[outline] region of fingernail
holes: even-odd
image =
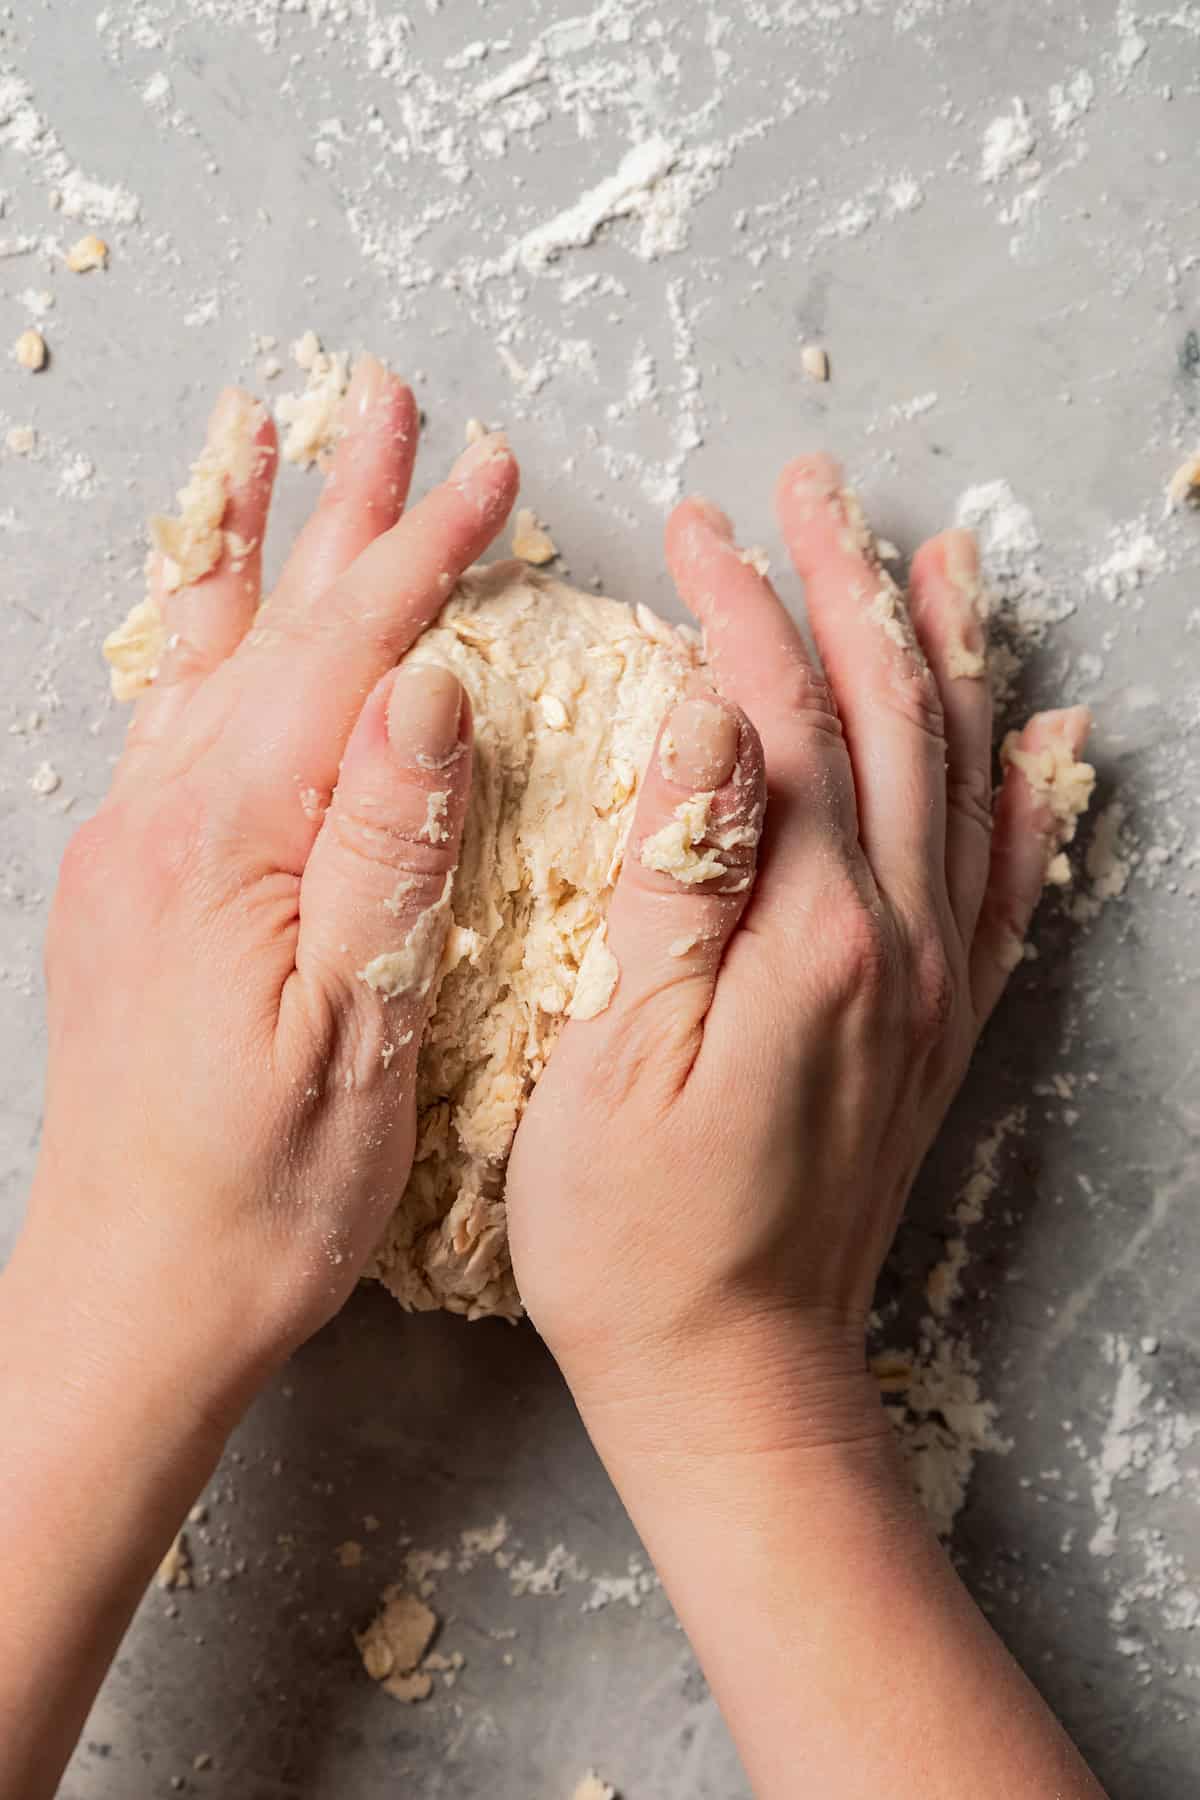
[[[739,730],[737,717],[726,708],[710,699],[688,699],[677,704],[670,716],[660,744],[660,766],[669,780],[690,790],[711,791],[724,786],[732,777],[737,757]]]
[[[229,386],[221,391],[210,415],[208,430],[208,440],[211,445],[232,431],[239,429],[247,412],[254,404],[250,396],[237,387]]]
[[[703,519],[706,524],[719,536],[730,541],[734,539],[734,526],[728,515],[717,505],[702,496],[694,496],[691,501],[692,507]]]
[[[422,766],[440,766],[458,749],[462,711],[462,689],[456,677],[449,671],[434,665],[412,664],[399,667],[394,677],[387,711],[388,736],[393,749],[405,762]]]
[[[343,416],[346,421],[361,421],[379,404],[384,395],[388,378],[388,371],[383,363],[371,353],[364,353],[357,360],[342,403]]]
[[[957,528],[944,534],[944,565],[947,577],[953,586],[969,599],[977,597],[979,586],[980,560],[978,544],[974,533],[969,530]]]
[[[448,478],[450,482],[461,484],[488,463],[507,457],[510,452],[505,431],[496,431],[486,435],[470,446],[460,455],[451,468]]]
[[[831,496],[837,493],[844,485],[844,473],[840,464],[832,457],[822,451],[799,460],[793,467],[793,483],[796,488],[810,493]]]

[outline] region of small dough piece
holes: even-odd
[[[651,870],[666,874],[685,885],[693,885],[723,876],[729,872],[716,849],[702,846],[709,829],[711,807],[715,796],[711,791],[692,795],[675,807],[672,819],[656,833],[643,840],[639,853],[642,864]]]
[[[387,1000],[410,993],[423,998],[429,991],[439,973],[451,917],[451,900],[454,877],[453,872],[446,876],[442,892],[437,901],[420,913],[399,950],[379,954],[358,972],[360,979]]]
[[[824,348],[812,342],[804,346],[801,352],[801,367],[808,378],[816,382],[823,383],[828,381],[830,371],[828,355]]]
[[[540,525],[532,509],[522,508],[515,515],[512,543],[513,555],[534,566],[542,566],[553,560],[558,554],[557,546],[547,531]]]
[[[354,1635],[366,1673],[396,1699],[406,1704],[426,1699],[432,1689],[432,1677],[420,1671],[418,1667],[436,1632],[438,1621],[432,1610],[415,1595],[394,1584],[383,1591],[381,1610],[362,1633]]]
[[[1076,760],[1065,742],[1055,741],[1039,750],[1027,751],[1020,748],[1019,733],[1010,732],[1002,743],[1001,758],[1021,771],[1037,799],[1049,810],[1055,825],[1055,845],[1047,860],[1046,881],[1049,885],[1066,886],[1071,882],[1070,863],[1063,852],[1075,837],[1080,817],[1087,811],[1096,784],[1096,771],[1092,765]]]
[[[617,1800],[616,1790],[605,1782],[595,1771],[589,1771],[577,1785],[570,1800]]]
[[[1167,492],[1168,510],[1180,507],[1187,503],[1200,506],[1200,450],[1183,462],[1175,472],[1168,485]]]
[[[32,327],[19,334],[12,352],[19,366],[31,372],[37,372],[43,369],[47,361],[48,353],[46,342],[41,333]]]
[[[467,689],[474,721],[473,778],[458,867],[450,892],[445,947],[430,992],[437,996],[417,1065],[418,1137],[412,1172],[377,1252],[373,1272],[407,1308],[517,1318],[521,1311],[508,1253],[504,1187],[507,1158],[520,1117],[568,1016],[592,1017],[608,1003],[618,978],[616,960],[601,934],[633,819],[639,782],[663,720],[703,666],[696,645],[656,616],[574,589],[518,561],[469,570],[438,619],[411,650],[408,660],[449,668]],[[381,992],[411,985],[417,960],[409,944],[362,971]]]
[[[155,1578],[157,1586],[166,1590],[191,1588],[192,1584],[192,1561],[185,1533],[180,1529],[158,1567]]]
[[[148,523],[151,540],[162,561],[161,586],[167,594],[197,583],[213,570],[227,547],[235,562],[243,562],[253,546],[222,528],[231,487],[244,485],[251,477],[263,452],[253,441],[265,415],[260,404],[242,396],[236,405],[231,403],[191,469],[189,481],[178,494],[179,517],[153,516]],[[104,640],[103,653],[110,665],[112,692],[119,701],[132,700],[153,682],[169,635],[158,596],[150,592],[130,610],[125,620]]]
[[[286,430],[281,452],[283,460],[305,468],[327,459],[342,432],[340,418],[341,402],[348,383],[349,359],[347,352],[325,352],[316,333],[310,330],[293,344],[292,353],[295,363],[307,376],[307,384],[301,394],[282,396],[276,404],[276,416]]]
[[[94,234],[87,234],[76,242],[66,253],[65,260],[67,268],[74,273],[80,274],[107,267],[110,251],[107,243]]]
[[[5,438],[5,447],[10,454],[21,456],[31,456],[36,449],[37,439],[35,428],[29,425],[18,425],[8,429]]]

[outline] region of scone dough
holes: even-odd
[[[703,663],[694,638],[645,611],[571,589],[517,561],[471,571],[407,660],[446,666],[463,682],[472,703],[475,746],[471,797],[437,999],[418,1065],[418,1140],[413,1172],[377,1254],[374,1272],[406,1307],[517,1317],[521,1309],[509,1262],[503,1193],[506,1160],[521,1113],[567,1016],[591,1019],[607,1007],[620,977],[603,927],[634,811],[638,783],[664,716],[692,684]]]

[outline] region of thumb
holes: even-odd
[[[347,1016],[343,1078],[349,1088],[377,1085],[380,1069],[410,1078],[436,990],[451,914],[451,891],[470,786],[469,706],[456,676],[439,666],[406,664],[384,676],[367,699],[348,744],[331,804],[311,852],[302,881],[296,967],[303,989]]]
[[[765,806],[764,761],[758,734],[743,714],[713,693],[679,701],[663,726],[643,780],[636,815],[607,920],[585,954],[568,1025],[554,1056],[556,1065],[578,1056],[586,1066],[612,1053],[639,1070],[653,1054],[668,1081],[681,1085],[693,1063],[725,950],[751,894]],[[651,1047],[643,1055],[630,1040],[631,1029]]]

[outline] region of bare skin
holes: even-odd
[[[509,1185],[514,1264],[522,1292],[662,1573],[762,1796],[1098,1796],[1100,1789],[970,1602],[909,1500],[863,1360],[863,1319],[906,1195],[1026,932],[1058,829],[1013,768],[990,820],[990,706],[984,681],[951,673],[983,645],[969,599],[972,541],[952,533],[925,546],[914,564],[911,641],[872,614],[879,573],[850,542],[834,466],[812,457],[784,472],[778,504],[825,670],[819,675],[773,589],[738,555],[727,520],[698,500],[673,514],[666,549],[681,596],[705,628],[716,689],[678,712],[647,777],[608,932],[622,972],[609,1010],[569,1028],[517,1134]],[[358,365],[327,490],[262,608],[258,555],[166,598],[173,647],[137,711],[109,799],[67,850],[48,937],[50,1060],[43,1144],[25,1231],[0,1282],[0,1572],[0,1800],[50,1796],[145,1583],[260,1384],[344,1303],[412,1162],[414,1066],[431,994],[382,997],[361,975],[437,898],[456,859],[470,776],[470,712],[453,678],[395,665],[509,515],[519,476],[504,439],[484,440],[408,513],[418,420],[410,391],[369,357]],[[697,792],[730,840],[719,873],[681,882],[645,847]],[[261,544],[275,466],[274,430],[262,421],[256,470],[230,498],[227,527]],[[1087,717],[1077,711],[1032,721],[1025,742],[1082,745]],[[448,793],[448,838],[434,845],[421,830],[432,790]]]

